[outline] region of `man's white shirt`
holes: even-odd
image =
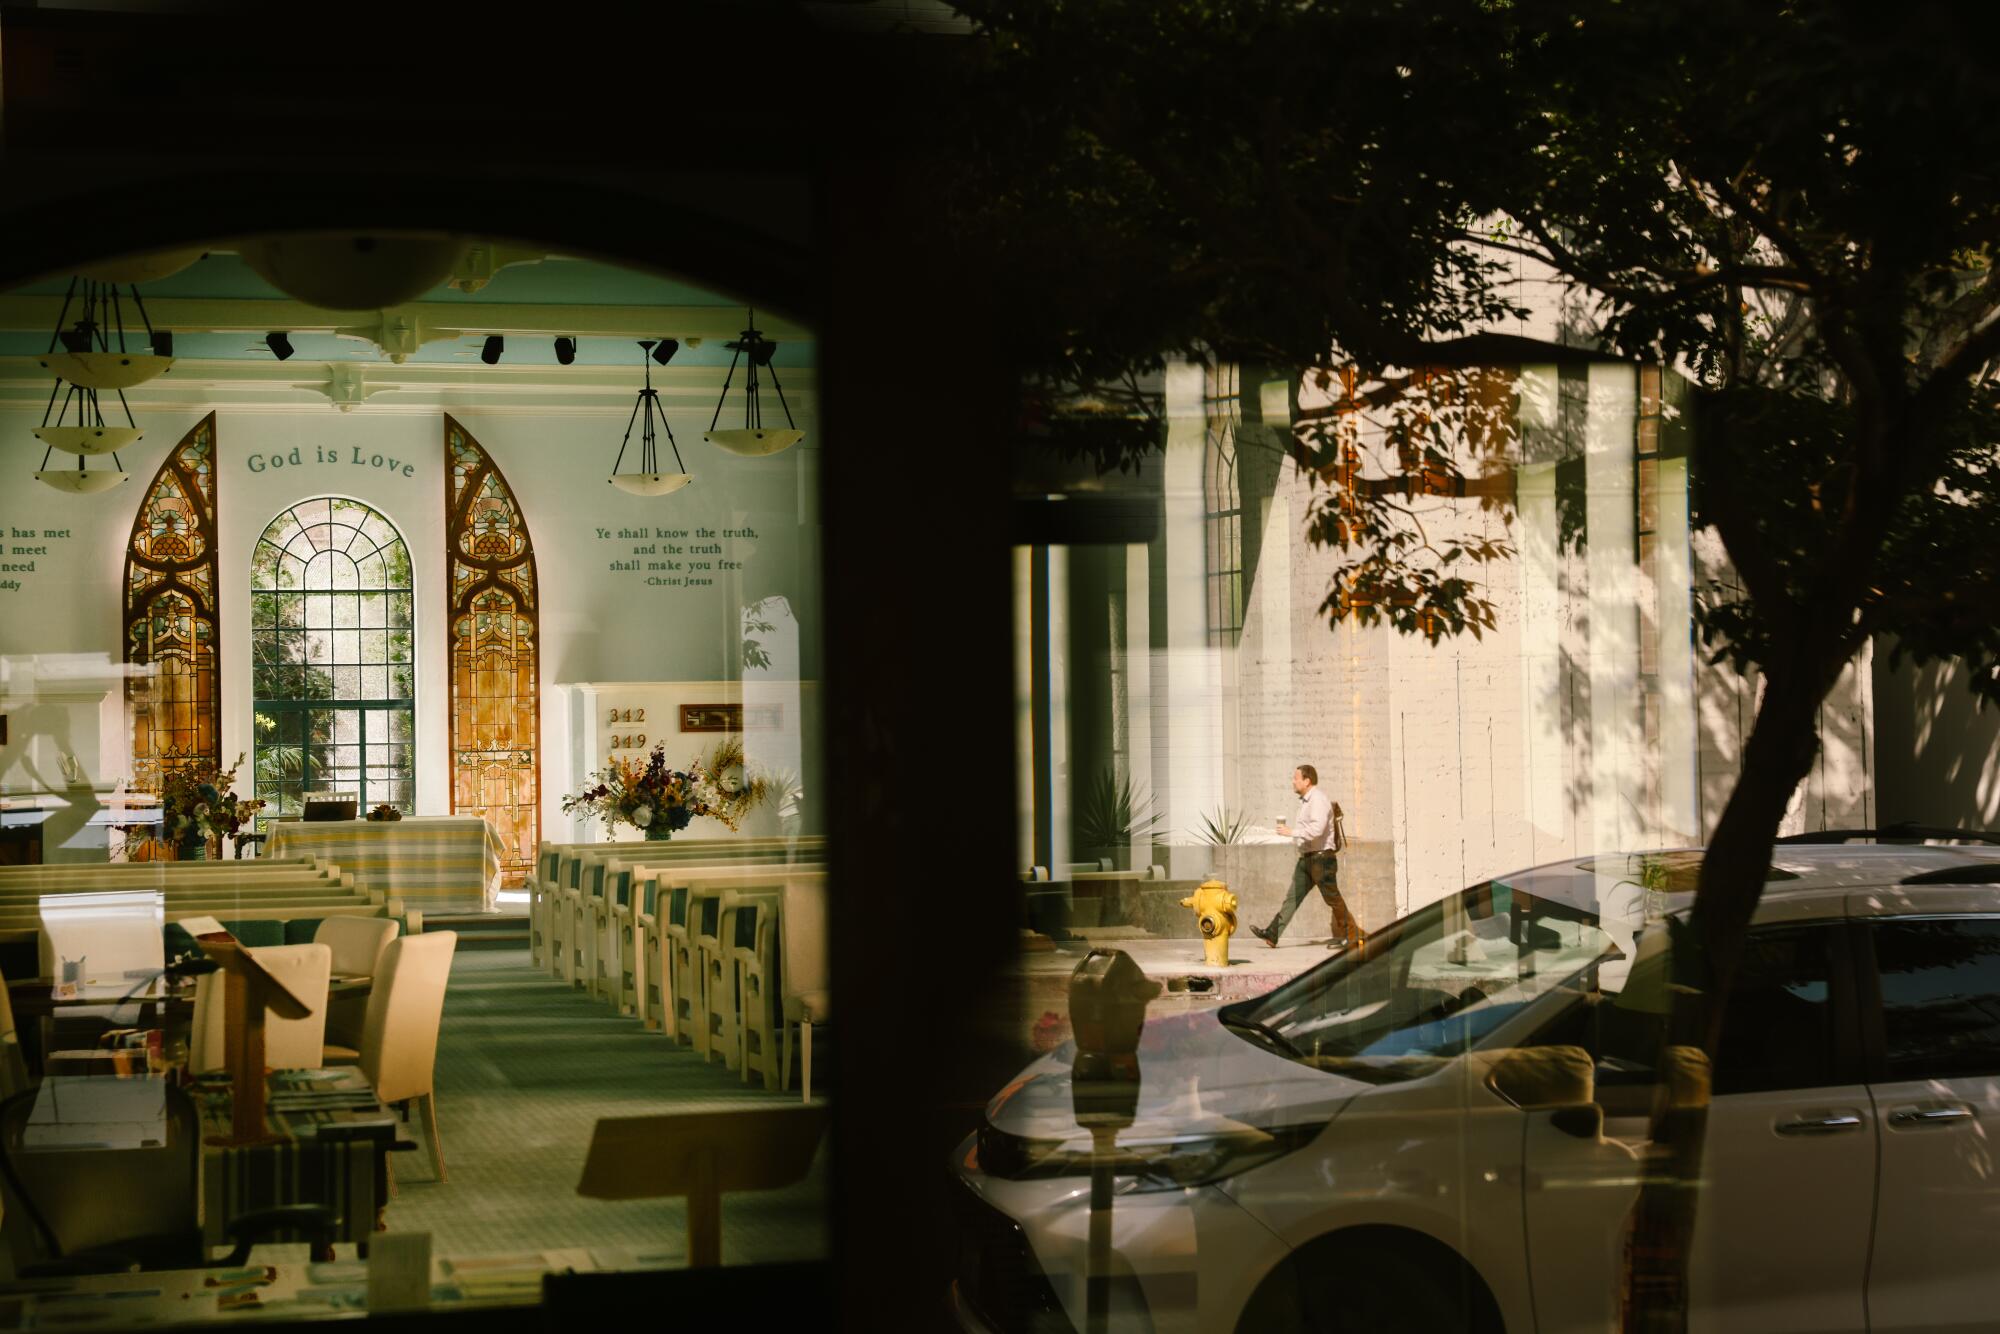
[[[1302,798],[1298,813],[1290,823],[1293,840],[1302,854],[1332,850],[1334,843],[1330,800],[1316,784],[1309,788]]]

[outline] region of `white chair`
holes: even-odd
[[[812,1025],[831,1021],[828,945],[828,909],[824,879],[789,879],[783,887],[779,919],[781,983],[783,999],[784,1035],[781,1063],[784,1087],[789,1088],[793,1032],[796,1023],[801,1046],[801,1082],[804,1101],[811,1101]]]
[[[324,1043],[332,952],[326,944],[315,943],[250,948],[251,955],[313,1009],[301,1019],[285,1019],[267,1010],[265,1029],[265,1065],[272,1069],[313,1069],[324,1064]],[[223,973],[201,975],[197,982],[190,1038],[190,1069],[197,1074],[226,1069],[227,1022]]]
[[[539,845],[535,868],[527,878],[525,886],[529,895],[530,957],[531,966],[539,968],[547,966],[549,920],[556,863],[560,854],[557,846],[547,840]]]
[[[761,1075],[766,1090],[779,1091],[782,1074],[779,1061],[779,1032],[784,1028],[777,957],[782,897],[780,890],[741,897],[753,901],[734,905],[737,929],[728,935],[736,943],[732,952],[737,993],[736,1026],[740,1055],[739,1072],[745,1083],[755,1074]],[[748,927],[743,924],[746,913],[752,920]]]
[[[327,1047],[327,1060],[357,1062],[383,1104],[396,1104],[419,1098],[439,1183],[447,1180],[436,1115],[433,1075],[443,1004],[456,942],[456,932],[442,931],[395,938],[388,945],[371,989],[362,1040],[358,1050]]]
[[[333,976],[343,981],[369,980],[379,968],[382,954],[401,928],[394,917],[340,917],[325,918],[315,932],[315,942],[326,944],[334,950]],[[367,991],[351,988],[328,1000],[327,1041],[350,1047],[359,1047],[366,1017]]]
[[[760,922],[778,907],[777,886],[766,885],[724,890],[718,908],[719,926],[711,943],[704,937],[709,953],[705,975],[708,984],[704,998],[712,1049],[719,1047],[725,1055],[725,1068],[738,1069],[748,1079],[743,1060],[745,1048],[744,1027],[749,1003],[744,994],[741,958],[746,953],[754,955]],[[768,1006],[768,992],[759,997]]]
[[[632,897],[634,945],[632,967],[635,1013],[646,1029],[663,1028],[663,1015],[671,1022],[674,1012],[672,1001],[670,957],[665,950],[663,928],[666,907],[659,885],[659,873],[651,867],[636,867],[633,873]],[[672,1036],[673,1026],[669,1021],[664,1028]]]
[[[383,917],[337,916],[324,919],[315,930],[314,943],[327,945],[332,950],[332,974],[346,980],[373,978],[389,942],[398,934],[399,924],[394,918]]]

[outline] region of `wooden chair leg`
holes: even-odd
[[[390,1198],[395,1198],[399,1192],[393,1168],[393,1156],[384,1156],[385,1177]]]
[[[791,1023],[787,1018],[780,1022],[783,1030],[781,1063],[780,1068],[781,1091],[788,1092],[791,1085],[791,1075],[794,1041]]]
[[[812,1026],[810,1018],[803,1018],[800,1024],[802,1102],[810,1103],[811,1095]]]
[[[426,1128],[436,1169],[437,1182],[443,1183],[448,1180],[436,1115],[435,1092],[422,1095],[421,1100]]]

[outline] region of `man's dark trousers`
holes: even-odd
[[[1337,855],[1331,852],[1301,853],[1296,863],[1291,885],[1284,904],[1263,933],[1274,941],[1281,936],[1308,893],[1323,884],[1332,888],[1337,897]]]

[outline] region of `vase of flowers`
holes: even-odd
[[[666,841],[700,815],[713,818],[735,831],[743,815],[765,795],[763,782],[740,780],[743,756],[740,742],[726,742],[709,758],[696,757],[684,771],[667,766],[664,744],[655,747],[645,761],[617,759],[589,776],[590,787],[562,799],[562,811],[604,821],[610,831],[622,824],[634,827],[647,841]]]
[[[242,754],[225,770],[215,761],[205,757],[169,771],[162,784],[160,840],[175,851],[180,860],[195,860],[221,856],[222,839],[235,837],[265,803],[261,800],[241,798],[233,790],[236,773],[244,758]]]

